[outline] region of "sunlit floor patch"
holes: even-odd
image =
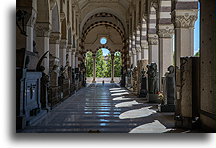
[[[109,89],[110,91],[117,90],[122,90],[122,88],[113,88]]]
[[[157,120],[154,120],[154,122],[145,124],[137,127],[131,130],[129,133],[162,133],[167,132],[172,130],[173,129],[168,129],[162,124]]]
[[[110,95],[112,96],[119,96],[129,94],[128,92],[123,92],[121,93],[114,93]]]
[[[152,108],[150,107],[143,107],[145,108],[131,110],[129,111],[123,112],[125,113],[120,114],[119,118],[121,119],[136,118],[146,117],[156,113],[156,111],[149,108]]]
[[[129,100],[133,100],[135,98],[127,98],[121,97],[117,97],[112,99],[115,101],[122,101]]]
[[[132,107],[133,105],[137,105],[142,103],[138,103],[138,102],[134,100],[132,101],[124,102],[116,104],[115,107],[119,108],[120,107]]]
[[[117,93],[124,92],[129,92],[126,90],[114,90],[109,92],[113,93]]]

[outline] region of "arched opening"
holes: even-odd
[[[88,51],[86,54],[85,62],[86,68],[86,76],[87,78],[92,77],[93,77],[93,67],[92,69],[93,65],[93,61],[92,52]]]
[[[111,76],[111,55],[109,50],[105,48],[102,48],[98,50],[96,54],[96,78],[99,80],[96,82],[102,82],[105,78],[106,80],[107,81]]]
[[[115,52],[114,57],[114,77],[118,78],[122,77],[121,76],[122,71],[121,73],[122,70],[122,60],[121,53],[119,52]]]

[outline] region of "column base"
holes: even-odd
[[[111,79],[110,83],[114,83],[113,79],[112,81]]]
[[[92,83],[96,83],[95,79],[94,81],[93,79]]]

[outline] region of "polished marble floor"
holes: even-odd
[[[60,104],[55,108],[48,113],[39,123],[34,126],[28,127],[24,130],[19,132],[34,133],[160,133],[171,132],[175,131],[174,124],[173,113],[157,113],[157,104],[150,104],[145,102],[147,101],[143,98],[137,98],[129,91],[124,88],[119,87],[117,84],[112,84],[108,83],[103,85],[98,83],[96,84],[90,84],[85,88],[83,88],[75,94]]]

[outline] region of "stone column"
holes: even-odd
[[[158,67],[159,65],[159,61],[158,63],[159,57],[159,52],[158,54],[159,50],[158,41],[158,36],[155,34],[148,34],[149,50],[148,56],[149,58],[149,63],[152,63],[153,62],[157,64]]]
[[[132,50],[133,58],[133,68],[137,66],[137,54],[136,49],[134,49]]]
[[[68,61],[68,66],[71,67],[72,67],[72,45],[70,44],[68,44],[67,48],[67,52],[68,58],[66,62],[67,63]]]
[[[59,58],[59,47],[61,35],[60,32],[52,32],[50,35],[50,41],[49,39],[50,47],[50,54],[53,54],[51,55],[57,58]]]
[[[137,55],[136,48],[135,39],[135,35],[133,35],[132,38],[132,46],[133,60],[133,68],[137,66]]]
[[[26,44],[26,50],[30,51],[31,52],[35,52],[34,49],[33,45],[34,37],[34,27],[37,15],[37,13],[35,9],[32,9],[31,13],[32,12],[30,19],[27,24],[26,27],[26,36],[27,34],[26,39],[27,37]]]
[[[147,40],[145,43],[141,44],[141,49],[142,47],[141,52],[141,59],[147,61],[148,63],[149,57],[149,48]]]
[[[79,54],[80,53],[76,52],[75,61],[75,67],[78,68],[79,68]]]
[[[159,71],[160,89],[162,89],[161,86],[161,79],[165,74],[167,72],[167,68],[171,65],[173,65],[173,40],[174,28],[173,24],[159,24],[158,26],[159,44]]]
[[[74,48],[72,48],[72,69],[75,69],[75,61],[76,49]]]
[[[140,29],[138,26],[136,33],[135,44],[137,55],[137,61],[141,60],[141,44],[140,46],[141,43],[140,36],[141,38],[140,33]]]
[[[59,45],[61,36],[60,33],[54,32],[56,33],[52,32],[50,36],[50,41],[49,39],[50,47],[50,63],[49,65],[51,70],[50,79],[51,86],[58,86],[58,78],[59,74],[58,76],[59,59]]]
[[[36,23],[36,48],[38,51],[38,53],[40,57],[44,55],[48,50],[49,52],[49,41],[51,26],[49,23],[38,23],[40,22]],[[47,74],[49,74],[49,55],[48,53],[45,59],[44,59],[42,64],[45,68],[45,71],[43,71]]]
[[[111,82],[109,83],[114,83],[114,57],[115,59],[114,53],[111,53]]]
[[[196,9],[192,10],[174,10],[172,13],[173,18],[173,22],[175,25],[175,52],[175,63],[180,69],[180,57],[193,56],[194,54],[194,25],[197,18],[197,16],[198,10],[194,10]]]
[[[96,54],[94,53],[92,54],[93,62],[93,79],[92,83],[96,83]]]
[[[60,59],[60,65],[64,67],[66,66],[66,60],[67,46],[67,40],[63,39],[60,41],[60,53],[59,51],[60,57],[59,55]]]

